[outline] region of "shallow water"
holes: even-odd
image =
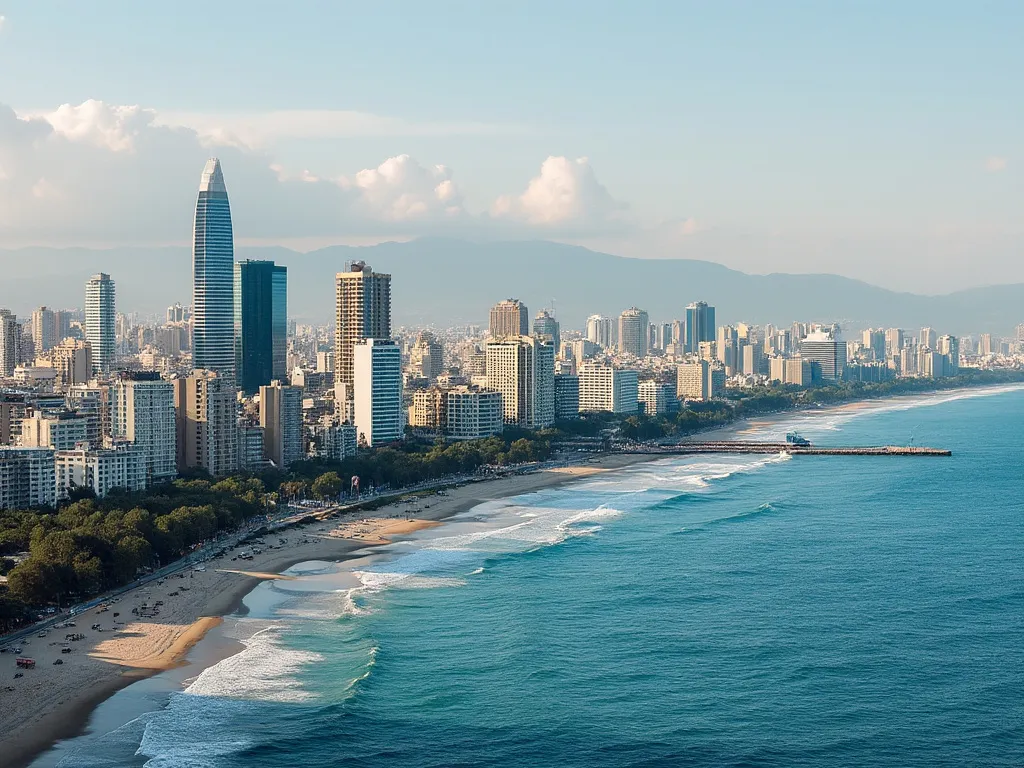
[[[953,458],[729,456],[657,461],[525,496],[487,504],[353,564],[304,563],[292,570],[298,580],[265,582],[247,598],[248,616],[225,624],[223,632],[243,639],[246,650],[203,671],[183,692],[170,685],[153,697],[135,696],[132,728],[101,718],[91,734],[63,745],[60,765],[239,766],[350,765],[354,766],[1019,765],[1024,759],[1024,508],[1022,458],[1024,390],[919,398],[854,412],[797,415],[783,424],[761,428],[758,438],[777,438],[793,427],[820,444],[908,443],[953,449]]]

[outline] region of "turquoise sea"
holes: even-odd
[[[949,394],[872,405],[868,410],[798,415],[756,430],[755,437],[776,439],[793,427],[820,444],[915,444],[952,448],[953,458],[731,456],[657,461],[529,495],[489,503],[354,563],[305,563],[295,567],[296,581],[264,583],[247,598],[248,615],[225,623],[223,634],[243,640],[245,650],[196,674],[187,668],[124,689],[97,713],[90,734],[60,745],[40,765],[256,768],[331,766],[439,768],[443,766],[1009,766],[1024,764],[1024,389]]]

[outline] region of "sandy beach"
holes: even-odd
[[[313,560],[342,560],[365,548],[380,545],[426,527],[487,501],[527,493],[648,460],[644,455],[599,456],[586,464],[476,482],[447,490],[444,495],[431,494],[394,502],[371,512],[353,511],[311,524],[266,535],[266,546],[250,560],[231,560],[240,549],[204,563],[205,570],[190,569],[124,593],[104,611],[96,608],[74,617],[75,627],[54,628],[19,645],[23,652],[0,655],[0,752],[5,766],[25,766],[56,741],[83,732],[94,706],[132,682],[184,663],[189,650],[226,615],[237,610],[243,597],[262,580],[284,578],[280,573],[298,562]],[[16,655],[34,658],[37,666],[14,680]]]

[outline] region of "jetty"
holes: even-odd
[[[952,455],[952,450],[917,446],[849,446],[829,447],[817,446],[810,443],[737,441],[702,441],[645,447],[626,451],[639,453],[677,455],[718,454],[732,453],[745,454],[778,454],[830,456],[875,456],[948,457]]]

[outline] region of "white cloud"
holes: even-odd
[[[42,242],[56,245],[188,241],[190,214],[204,161],[211,154],[194,131],[155,126],[152,112],[136,106],[112,106],[96,100],[76,105],[65,105],[51,112],[21,115],[0,104],[0,163],[5,175],[0,181],[0,235],[7,243]],[[280,180],[266,155],[223,147],[216,150],[225,165],[238,231],[254,237],[292,236],[340,231],[346,208],[345,194],[335,183]]]
[[[617,218],[625,206],[613,198],[608,191],[598,180],[587,158],[569,159],[565,157],[550,156],[542,164],[539,175],[530,181],[526,190],[519,196],[504,196],[498,199],[492,208],[492,216],[506,218],[544,227],[608,222]]]
[[[283,165],[276,163],[272,163],[269,167],[276,175],[279,181],[284,182],[297,180],[309,183],[316,183],[322,179],[306,169],[294,174],[288,171]]]
[[[1008,166],[1008,158],[999,156],[991,156],[986,159],[985,166],[986,170],[990,172],[999,172],[1005,170]]]
[[[117,152],[134,150],[134,137],[153,121],[154,114],[137,106],[112,106],[96,100],[88,100],[79,105],[64,104],[53,112],[40,114],[53,128],[54,134],[75,142],[85,142]]]
[[[465,213],[461,196],[452,179],[451,171],[440,164],[426,169],[408,155],[403,154],[386,160],[376,168],[360,170],[352,180],[341,180],[342,187],[357,192],[357,204],[363,213],[372,218],[391,221],[427,220],[439,217],[454,218]]]
[[[0,30],[1,32],[6,22],[6,17],[2,15],[0,15]]]
[[[501,237],[582,235],[609,231],[623,209],[598,181],[586,159],[548,158],[522,195],[501,198],[491,212],[472,212],[449,166],[424,164],[406,153],[393,156],[378,164],[341,177],[284,167],[271,153],[228,138],[218,143],[193,128],[166,124],[154,110],[90,100],[77,105],[65,104],[53,110],[19,114],[0,103],[0,237],[6,245],[24,244],[79,245],[188,242],[192,210],[202,167],[210,155],[220,156],[231,200],[236,238],[249,241],[283,241],[300,238],[412,237],[422,235]]]

